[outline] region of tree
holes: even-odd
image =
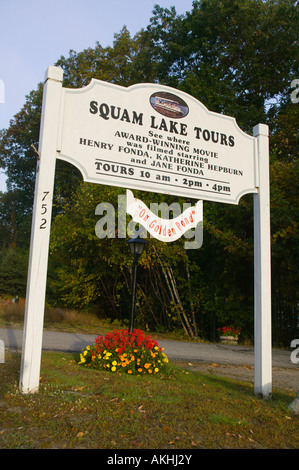
[[[290,102],[290,85],[298,68],[296,51],[298,12],[295,1],[287,0],[194,0],[192,11],[178,17],[174,8],[164,9],[156,5],[149,25],[132,38],[125,26],[115,37],[113,46],[104,48],[99,43],[81,52],[70,51],[69,58],[61,57],[56,63],[64,69],[64,87],[85,87],[93,77],[124,86],[145,82],[158,82],[178,88],[200,100],[209,110],[234,116],[242,130],[250,134],[254,125],[264,122],[270,126],[273,295],[273,323],[276,331],[283,332],[274,336],[276,342],[286,344],[295,333],[297,321],[296,270],[298,255],[297,209],[298,203],[295,179],[298,173],[298,106]],[[247,195],[235,206],[204,202],[204,244],[200,250],[184,251],[182,240],[167,246],[152,239],[142,259],[141,268],[142,277],[138,293],[139,321],[145,326],[169,328],[180,326],[187,335],[215,338],[216,327],[231,323],[242,327],[244,337],[251,337],[253,332],[253,220],[252,195]],[[130,287],[130,259],[124,243],[118,244],[116,239],[100,240],[94,234],[94,210],[97,202],[110,201],[116,206],[119,193],[116,189],[85,184],[77,169],[65,162],[57,161],[50,262],[49,295],[53,302],[73,305],[79,308],[101,308],[113,318],[127,319]],[[10,192],[0,197],[2,213],[0,222],[6,245],[27,246],[34,185],[42,89],[40,84],[27,98],[24,106],[0,137],[0,163],[7,171]],[[157,196],[157,201],[174,201],[162,196]],[[147,193],[141,193],[140,198],[147,202]]]
[[[104,48],[97,42],[95,48],[89,48],[78,53],[71,50],[68,59],[63,56],[56,62],[56,66],[61,66],[64,71],[64,77],[63,86],[78,88],[88,85],[92,78],[94,78],[123,86],[129,86],[136,83],[150,82],[154,80],[154,73],[155,65],[152,60],[151,53],[153,47],[150,35],[143,31],[137,34],[132,39],[125,25],[120,32],[114,35],[113,47],[109,46]]]
[[[298,10],[293,0],[203,0],[194,2],[192,11],[181,17],[176,17],[174,9],[166,9],[156,6],[148,29],[151,33],[154,41],[156,53],[155,57],[158,64],[158,79],[163,83],[180,87],[203,102],[210,110],[227,114],[236,117],[238,123],[245,132],[251,132],[252,127],[258,123],[266,121],[265,103],[272,99],[278,98],[288,92],[292,75],[296,72],[297,56],[296,50],[297,36],[295,25],[298,20]]]
[[[296,289],[296,261],[298,257],[297,207],[296,186],[290,181],[298,173],[298,108],[290,102],[290,84],[298,69],[297,36],[295,25],[298,21],[297,2],[289,0],[241,0],[194,1],[192,11],[181,17],[175,16],[175,10],[156,7],[148,29],[152,35],[155,47],[158,77],[160,82],[178,87],[202,101],[210,110],[227,114],[235,117],[239,126],[246,132],[251,133],[252,127],[259,122],[268,124],[270,128],[271,170],[271,195],[273,274],[273,316],[276,331],[288,324],[289,334],[284,337],[294,334],[298,316]],[[201,319],[206,315],[223,322],[240,320],[240,312],[247,312],[247,328],[252,307],[252,279],[245,275],[252,270],[252,237],[245,243],[244,233],[249,233],[252,226],[252,197],[248,196],[241,200],[238,211],[242,208],[242,218],[235,218],[237,211],[232,207],[205,203],[205,242],[201,250],[193,255],[197,259],[196,264],[202,267],[204,256],[215,257],[214,239],[217,238],[217,268],[222,265],[222,273],[213,269],[210,260],[210,268],[217,276],[217,287],[207,272],[203,274],[200,289],[202,294],[200,311]],[[227,273],[236,275],[234,283],[228,282]],[[282,283],[281,279],[288,279],[288,288]],[[207,242],[206,230],[211,238]],[[218,252],[222,245],[224,252]]]
[[[15,297],[17,296],[25,296],[26,288],[27,260],[26,252],[18,248],[2,248],[0,251],[0,293],[6,295],[8,294]]]

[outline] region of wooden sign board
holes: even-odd
[[[93,79],[88,86],[81,89],[63,89],[59,123],[58,158],[66,160],[79,168],[85,181],[139,190],[205,200],[236,204],[243,194],[257,192],[258,179],[257,174],[257,152],[256,139],[246,134],[238,127],[234,118],[210,112],[204,105],[194,98],[180,91],[164,86],[152,84],[140,84],[126,88]]]

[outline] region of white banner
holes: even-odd
[[[140,224],[155,238],[164,242],[172,242],[180,238],[188,230],[196,227],[199,222],[203,221],[203,205],[202,200],[198,201],[196,205],[188,208],[180,215],[178,217],[171,219],[167,219],[161,218],[154,214],[141,200],[134,198],[133,193],[129,190],[127,190],[127,205],[126,212],[132,216],[133,221]]]

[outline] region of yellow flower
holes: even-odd
[[[118,365],[117,364],[117,361],[113,361],[112,364],[114,366]]]
[[[156,367],[155,369],[154,369],[155,374],[156,373],[160,370]]]
[[[164,357],[163,362],[167,362],[165,363],[169,362],[167,357],[163,352],[162,354]]]
[[[80,354],[81,363],[83,363],[87,360],[82,356],[84,355]]]
[[[111,369],[112,373],[113,372],[117,369],[116,368],[114,365]],[[114,362],[115,362],[115,361],[114,360]]]

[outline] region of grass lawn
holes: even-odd
[[[0,364],[0,449],[168,449],[167,452],[184,449],[299,449],[299,417],[291,414],[288,407],[294,395],[284,390],[274,391],[272,400],[267,401],[256,398],[251,384],[185,370],[171,363],[165,376],[134,376],[95,371],[78,365],[78,355],[62,353],[42,352],[40,393],[29,395],[19,394],[18,385],[21,354],[7,351],[4,364]]]

